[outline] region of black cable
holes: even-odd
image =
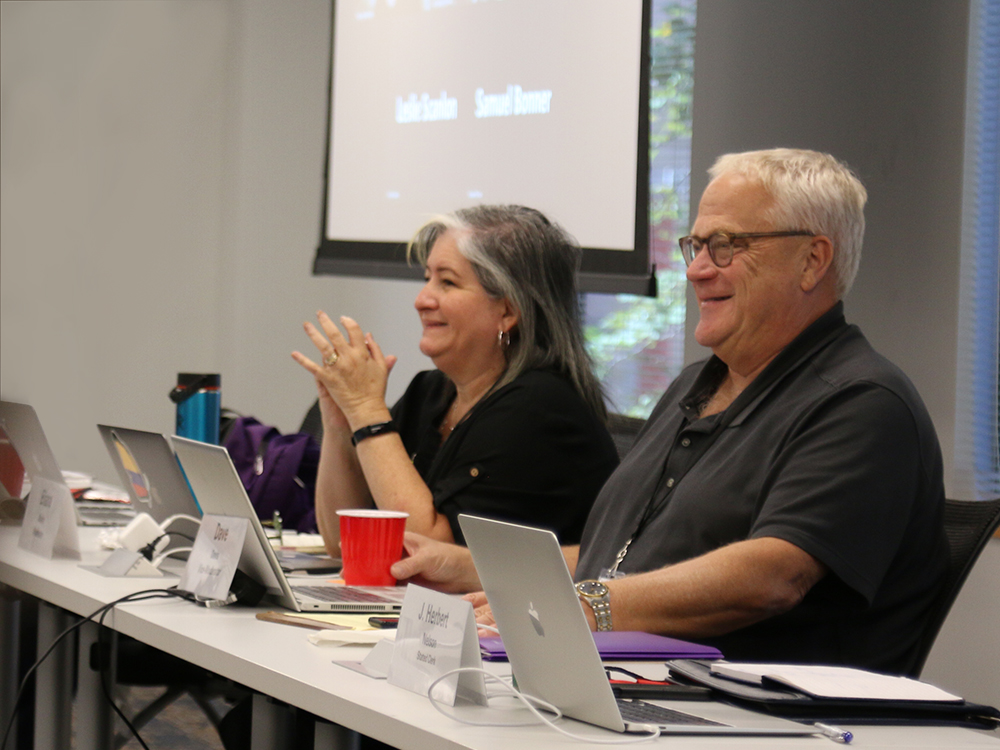
[[[28,670],[23,677],[13,704],[10,718],[4,731],[3,740],[0,744],[0,750],[5,750],[11,732],[18,715],[18,708],[28,682],[42,663],[65,637],[82,626],[100,615],[100,620],[99,624],[103,625],[104,615],[118,604],[133,601],[141,601],[149,599],[177,597],[193,601],[193,597],[190,593],[175,589],[152,589],[132,593],[102,606],[86,617],[69,626],[57,636],[47,650],[35,662]],[[142,745],[149,750],[136,731],[122,714],[110,696],[109,691],[105,690],[105,695]],[[102,687],[104,687],[103,672],[102,670]]]
[[[156,551],[156,545],[164,538],[170,535],[176,535],[192,542],[196,540],[189,535],[181,532],[173,531],[165,531],[137,551],[143,556],[151,562]]]

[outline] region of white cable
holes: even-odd
[[[181,514],[175,514],[169,517],[159,524],[161,531],[165,531],[174,521],[181,519],[190,520],[196,524],[200,524],[200,519],[187,514]]]
[[[153,567],[159,568],[160,564],[169,556],[180,552],[191,552],[194,547],[177,547],[162,553],[155,557],[152,561]]]
[[[531,726],[545,724],[557,732],[569,738],[597,744],[616,745],[643,742],[658,738],[661,734],[658,728],[648,734],[610,739],[598,738],[573,734],[556,725],[554,721],[545,716],[536,708],[536,704],[554,715],[557,720],[562,718],[562,713],[558,708],[544,700],[521,692],[497,676],[481,668],[465,667],[452,670],[441,675],[430,684],[427,695],[433,707],[443,715],[467,725],[486,727],[517,726]],[[458,717],[456,714],[445,711],[433,695],[433,690],[439,682],[455,674],[479,672],[505,689],[503,694],[513,696],[521,702],[539,721],[510,723],[504,722],[477,722]]]

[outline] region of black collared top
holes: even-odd
[[[463,512],[552,529],[564,544],[577,544],[596,494],[618,463],[617,451],[605,425],[589,408],[567,379],[552,371],[529,370],[510,383],[488,394],[459,422],[444,442],[438,429],[455,396],[455,386],[439,370],[418,373],[391,412],[413,464],[432,492],[435,509],[448,517],[456,542],[465,543],[457,518]]]
[[[840,302],[785,348],[725,411],[701,419],[700,408],[724,379],[727,366],[716,357],[686,368],[660,400],[635,445],[601,491],[585,529],[576,579],[595,577],[614,562],[617,551],[633,537],[619,570],[639,573],[690,559],[736,541],[775,536],[797,545],[824,563],[831,571],[792,611],[716,639],[700,639],[718,645],[729,658],[838,663],[908,672],[922,622],[943,580],[947,551],[942,528],[944,490],[942,460],[934,428],[917,392],[903,373],[873,350],[857,327],[846,324]]]

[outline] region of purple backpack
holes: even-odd
[[[262,424],[253,417],[240,416],[227,426],[223,443],[229,453],[259,518],[263,520],[272,520],[275,509],[279,512],[285,528],[306,532],[316,531],[314,499],[320,449],[316,439],[306,433],[282,435],[277,428]]]

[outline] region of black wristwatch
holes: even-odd
[[[388,421],[369,425],[361,428],[354,432],[351,439],[352,445],[356,446],[360,442],[370,437],[376,436],[384,433],[397,431],[394,421],[390,420]]]
[[[613,630],[608,587],[602,582],[595,580],[585,580],[576,584],[576,589],[580,598],[590,606],[594,613],[598,631],[609,631]]]

